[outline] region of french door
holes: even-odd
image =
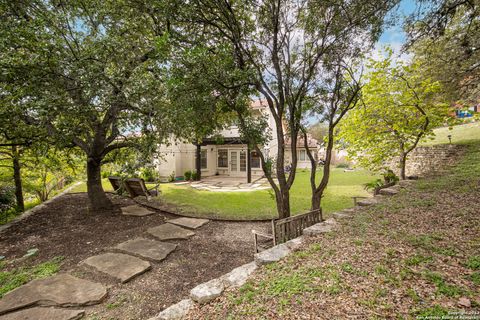
[[[234,175],[244,175],[246,172],[246,151],[236,150],[231,150],[229,151],[230,161],[230,165],[229,167],[230,175],[236,176]]]

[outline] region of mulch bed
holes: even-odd
[[[107,249],[127,240],[139,237],[150,238],[146,232],[148,228],[162,224],[165,220],[174,216],[158,210],[152,215],[143,217],[121,216],[120,207],[134,204],[133,200],[109,194],[116,208],[110,212],[95,214],[88,214],[86,193],[64,195],[54,200],[39,212],[19,222],[0,234],[0,251],[7,261],[22,257],[29,249],[35,248],[39,249],[38,254],[20,263],[22,265],[34,265],[59,256],[64,257],[60,272],[70,272],[74,275],[106,284],[109,288],[109,296],[103,304],[86,308],[87,317],[91,316],[97,319],[145,319],[153,316],[166,307],[188,296],[190,290],[198,284],[220,276],[236,267],[253,260],[253,245],[251,229],[265,230],[268,224],[259,222],[232,222],[212,221],[195,231],[196,235],[187,240],[170,241],[179,244],[176,250],[161,262],[151,262],[153,269],[123,285],[109,277],[78,263],[86,258],[107,251]],[[15,267],[21,266],[16,262]]]

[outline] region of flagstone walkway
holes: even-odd
[[[69,320],[80,319],[84,314],[84,310],[65,309],[61,307],[81,307],[100,303],[107,297],[107,288],[102,284],[78,278],[68,274],[58,274],[49,278],[32,281],[6,294],[0,301],[0,320],[34,319],[39,320]],[[159,262],[166,259],[168,255],[175,251],[178,245],[166,242],[139,237],[121,243],[111,248],[105,248],[105,253],[92,256],[82,261],[79,265],[86,265],[96,271],[107,275],[124,283],[148,271],[152,268],[151,262]],[[197,229],[210,221],[206,219],[182,218],[169,220],[165,223],[147,230],[144,234],[152,236],[160,240],[187,239],[196,233],[190,229]],[[122,207],[122,213],[130,216],[134,219],[154,212],[137,205]]]

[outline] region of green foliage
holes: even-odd
[[[472,256],[467,260],[466,264],[465,264],[467,268],[474,270],[480,270],[480,256]]]
[[[147,182],[153,182],[158,180],[158,176],[157,172],[154,167],[150,166],[142,168],[141,169],[141,178],[142,178]]]
[[[16,203],[15,196],[15,191],[13,187],[12,186],[4,185],[0,185],[0,214],[2,214],[6,211],[13,208],[14,207]]]
[[[433,272],[432,272],[428,270],[424,273],[425,278],[429,281],[435,284],[437,288],[437,293],[443,295],[450,297],[458,297],[465,293],[465,290],[463,288],[453,285],[447,283],[443,278],[441,274]]]
[[[32,280],[41,278],[45,278],[50,276],[56,273],[60,270],[61,262],[63,259],[63,257],[56,257],[51,260],[37,265],[32,267],[24,267],[8,270],[10,271],[0,271],[0,297],[1,297],[8,292]],[[5,265],[1,268],[4,269]]]
[[[192,172],[193,171],[189,170],[185,172],[184,174],[184,178],[187,182],[188,181],[192,178]]]
[[[416,316],[419,319],[431,317],[439,317],[448,315],[451,310],[450,310],[439,305],[434,305],[433,307],[425,308],[417,310],[413,312]]]
[[[420,72],[418,64],[407,65],[399,61],[394,65],[391,51],[388,51],[388,55],[385,59],[377,61],[371,60],[369,67],[372,71],[367,74],[365,84],[362,90],[362,105],[349,112],[340,126],[339,137],[346,147],[350,157],[358,161],[361,166],[374,170],[385,170],[385,161],[407,153],[414,149],[419,141],[431,135],[434,128],[443,122],[448,114],[448,106],[436,100],[435,95],[440,89],[439,83],[423,77]]]
[[[480,24],[478,2],[469,3],[444,1],[440,1],[444,8],[430,10],[430,14],[422,16],[422,24],[411,20],[410,30],[415,34],[426,32],[413,45],[414,60],[420,64],[422,73],[442,84],[443,89],[440,93],[443,100],[458,106],[472,106],[478,103],[478,97],[480,90],[480,75],[478,65],[480,58],[480,53],[477,48],[480,41]],[[431,28],[432,23],[437,20],[437,30]],[[432,31],[437,31],[433,36]]]
[[[382,179],[376,179],[372,181],[364,184],[364,189],[368,191],[372,191],[379,187],[383,186],[383,182]]]
[[[399,181],[399,177],[391,170],[388,170],[383,174],[382,175],[386,184],[391,183],[395,183]]]
[[[191,173],[191,179],[195,181],[197,180],[198,175],[199,174],[195,171]]]
[[[409,258],[405,259],[405,264],[408,266],[415,266],[419,265],[423,263],[427,263],[433,261],[433,258],[429,256],[424,256],[420,254],[415,254],[417,255],[410,256]]]

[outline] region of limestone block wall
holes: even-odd
[[[407,160],[406,167],[406,176],[423,176],[433,174],[437,172],[440,172],[455,164],[458,159],[463,153],[464,147],[459,145],[454,145],[449,144],[445,145],[441,145],[418,147],[413,151],[410,154]],[[398,167],[398,158],[396,158],[386,164],[398,175],[400,171]]]

